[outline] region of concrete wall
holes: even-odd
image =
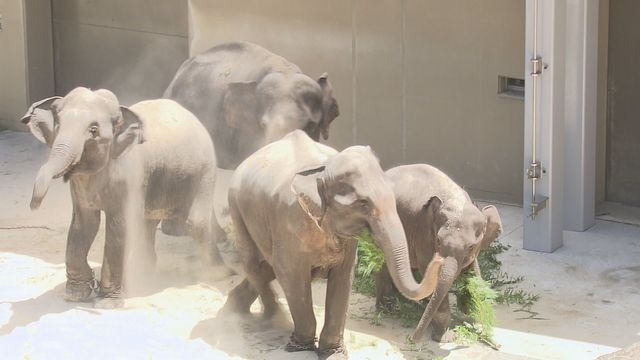
[[[23,2],[19,0],[0,0],[0,13],[2,17],[2,29],[0,36],[0,127],[17,129],[19,127],[16,121],[26,110],[27,102],[27,91],[26,72],[24,18],[23,16],[24,6]]]
[[[24,0],[26,25],[26,43],[27,49],[26,54],[27,96],[29,104],[47,97],[54,96],[54,72],[52,30],[52,11],[50,1],[34,0]]]
[[[640,93],[640,72],[637,64],[640,57],[640,44],[637,40],[640,36],[640,24],[637,20],[637,15],[640,11],[640,2],[633,0],[616,0],[610,2],[608,69],[608,96],[607,111],[608,115],[607,156],[607,163],[606,196],[608,200],[640,206],[640,123],[639,119],[640,109],[640,103],[637,98]]]
[[[20,117],[24,114],[29,104],[36,100],[53,95],[53,58],[51,24],[51,7],[49,1],[33,0],[0,0],[0,19],[2,30],[0,34],[0,128],[8,128],[16,130],[26,130],[25,126],[19,122]]]
[[[63,95],[78,85],[93,88],[107,88],[115,92],[123,104],[130,104],[140,100],[159,97],[170,81],[178,67],[188,56],[188,21],[186,0],[53,0],[53,26],[54,30],[56,94]]]
[[[426,162],[439,166],[478,197],[516,203],[522,202],[523,101],[497,96],[498,75],[524,78],[524,0],[493,0],[489,2],[469,0],[333,0],[318,2],[241,0],[232,2],[219,0],[190,0],[190,54],[196,54],[216,44],[231,40],[243,40],[255,42],[295,62],[307,73],[314,76],[328,70],[341,108],[341,115],[332,126],[330,143],[340,149],[354,143],[371,144],[386,168],[403,163]]]

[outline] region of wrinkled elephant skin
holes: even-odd
[[[297,130],[257,151],[239,166],[232,178],[229,194],[230,213],[237,233],[236,245],[246,271],[246,279],[231,291],[224,309],[246,313],[259,294],[262,301],[265,316],[270,316],[279,310],[270,282],[277,278],[284,291],[294,321],[294,330],[286,351],[315,350],[316,322],[312,307],[311,284],[312,278],[323,277],[327,279],[325,323],[320,336],[317,350],[320,357],[346,357],[343,337],[348,301],[356,258],[357,243],[353,236],[367,227],[383,251],[391,270],[390,277],[403,294],[412,299],[422,299],[434,291],[442,259],[436,256],[428,267],[421,283],[415,281],[411,272],[404,231],[396,210],[394,195],[376,158],[369,147],[353,146],[340,152],[314,141],[302,131]]]
[[[67,278],[67,299],[71,301],[87,301],[97,284],[87,261],[87,254],[99,229],[101,210],[106,214],[106,240],[97,307],[116,307],[122,305],[125,246],[129,249],[139,248],[141,257],[133,256],[132,261],[147,261],[147,265],[155,265],[155,230],[160,221],[182,222],[200,245],[208,263],[212,263],[223,276],[230,272],[224,265],[215,245],[212,232],[221,231],[213,212],[213,195],[216,167],[213,144],[200,122],[188,111],[172,100],[153,100],[140,102],[128,108],[120,105],[115,95],[104,89],[93,91],[79,86],[64,97],[48,98],[33,104],[22,120],[30,129],[34,136],[51,147],[48,159],[41,167],[36,178],[31,203],[32,210],[38,208],[46,195],[51,180],[60,177],[70,182],[73,205],[73,215],[68,234],[66,256]]]
[[[433,326],[432,338],[437,341],[444,341],[451,336],[445,335],[450,324],[451,315],[448,297],[449,288],[462,271],[471,266],[479,273],[477,258],[479,251],[486,248],[500,235],[502,228],[500,216],[494,206],[488,206],[479,211],[467,193],[443,172],[432,166],[424,164],[416,164],[396,167],[386,171],[387,180],[392,184],[397,204],[397,210],[406,234],[412,269],[425,270],[436,252],[444,259],[437,286],[413,335],[413,340],[418,340],[429,323]],[[376,276],[376,302],[379,308],[388,306],[393,294],[393,285],[386,266]]]
[[[238,164],[262,146],[279,139],[293,130],[302,129],[317,142],[321,136],[327,140],[331,123],[339,114],[339,109],[326,73],[315,79],[303,74],[298,66],[279,56],[255,44],[244,42],[233,42],[218,45],[185,61],[164,93],[164,97],[177,101],[197,116],[209,132],[214,142],[219,167],[234,170]]]

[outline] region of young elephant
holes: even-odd
[[[473,264],[475,272],[480,275],[477,260],[479,251],[488,247],[500,234],[502,230],[501,220],[496,208],[490,205],[480,210],[475,206],[466,192],[444,173],[435,167],[423,163],[392,168],[386,172],[387,180],[392,184],[397,204],[397,210],[407,236],[411,267],[423,271],[436,252],[445,258],[435,292],[432,296],[413,336],[413,340],[418,340],[427,326],[433,320],[432,338],[437,341],[447,341],[449,336],[443,338],[451,320],[450,308],[447,294],[453,282],[464,269]],[[387,266],[376,274],[376,301],[378,306],[386,306],[385,302],[394,292]]]
[[[73,216],[68,235],[66,255],[67,278],[66,291],[68,301],[87,301],[95,283],[92,271],[87,262],[87,254],[99,227],[101,210],[106,214],[106,237],[100,287],[96,307],[110,307],[121,305],[125,242],[134,249],[140,246],[145,249],[153,265],[155,261],[155,231],[159,221],[185,222],[189,233],[197,240],[218,274],[225,275],[230,272],[224,265],[212,238],[212,223],[217,224],[213,210],[213,195],[216,167],[213,145],[206,131],[194,115],[172,100],[153,100],[140,102],[129,108],[121,106],[113,93],[103,89],[93,91],[79,86],[63,97],[53,97],[34,103],[22,119],[36,138],[49,146],[51,150],[47,161],[38,172],[32,195],[31,208],[38,209],[48,189],[51,180],[63,176],[65,181],[69,180],[73,204]]]
[[[410,269],[406,238],[395,205],[395,198],[376,157],[368,147],[352,146],[340,152],[314,141],[302,131],[298,130],[287,135],[282,139],[264,147],[245,160],[237,169],[231,180],[229,195],[230,212],[237,234],[236,245],[246,272],[246,279],[232,290],[225,305],[226,310],[247,313],[259,294],[262,301],[265,316],[272,316],[279,308],[269,282],[277,278],[284,291],[294,322],[294,331],[285,350],[290,351],[315,350],[316,321],[312,307],[311,282],[313,278],[326,277],[327,283],[325,324],[320,336],[318,353],[321,358],[346,358],[343,335],[357,247],[353,236],[368,227],[390,265],[390,277],[403,295],[413,299],[421,299],[431,294],[436,285],[441,259],[434,254],[421,283],[416,283]]]

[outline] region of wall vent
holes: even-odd
[[[524,96],[525,80],[523,79],[515,78],[504,76],[498,76],[498,96],[524,100]]]

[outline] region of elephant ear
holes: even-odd
[[[127,107],[123,106],[120,106],[121,115],[114,127],[114,138],[111,150],[111,157],[116,158],[119,156],[133,145],[142,143],[145,141],[143,124],[139,116],[133,111]]]
[[[326,196],[326,191],[323,177],[325,166],[318,167],[297,173],[294,177],[291,184],[291,191],[295,194],[297,201],[301,208],[309,217],[320,230],[322,230],[321,226],[326,210],[327,205]]]
[[[337,101],[333,96],[333,89],[331,84],[328,79],[328,74],[325,72],[319,77],[317,81],[320,86],[322,90],[322,101],[323,115],[322,119],[320,123],[320,128],[322,135],[323,139],[327,140],[329,136],[329,128],[332,121],[340,114],[338,105]]]
[[[228,89],[224,97],[223,104],[223,109],[226,122],[229,127],[234,128],[240,128],[256,126],[258,117],[258,103],[256,94],[257,82],[253,81],[249,82],[236,82],[228,84]]]
[[[483,207],[482,212],[486,218],[486,225],[485,234],[482,240],[481,249],[485,249],[489,247],[491,243],[497,239],[501,234],[503,229],[501,219],[496,207],[492,205]]]
[[[50,146],[53,142],[55,121],[54,120],[54,111],[56,111],[56,106],[62,98],[58,96],[51,97],[41,100],[32,104],[21,119],[21,123],[28,125],[31,132],[38,140]]]
[[[442,216],[440,213],[440,209],[442,208],[443,202],[438,196],[432,196],[423,207],[426,216],[427,224],[432,224],[437,228],[442,225]]]

